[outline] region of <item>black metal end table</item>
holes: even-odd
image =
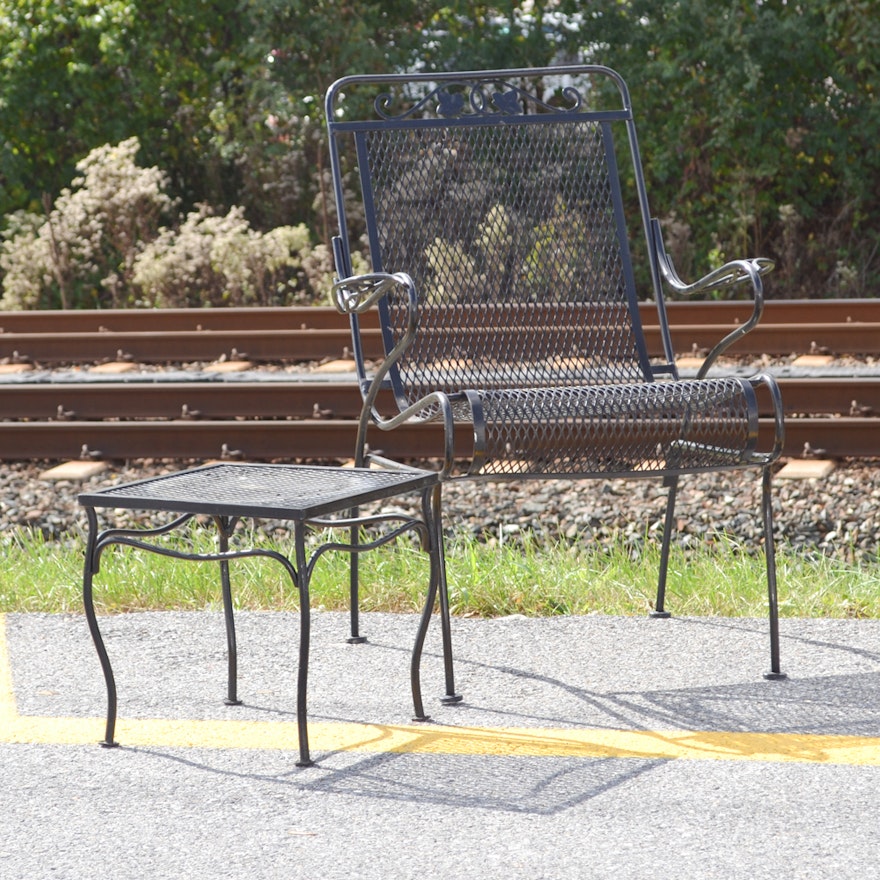
[[[178,559],[219,562],[228,651],[227,705],[239,704],[237,689],[237,657],[229,563],[233,558],[264,557],[276,560],[287,572],[300,598],[300,635],[297,696],[299,751],[298,766],[311,766],[307,727],[307,688],[310,629],[309,581],[316,561],[329,549],[357,553],[384,545],[406,532],[415,531],[421,536],[421,546],[430,555],[430,582],[415,641],[411,663],[411,681],[415,720],[428,720],[422,701],[419,668],[424,641],[438,592],[440,598],[446,690],[445,703],[460,700],[454,689],[442,529],[440,518],[440,481],[437,473],[411,469],[399,470],[263,464],[219,463],[80,494],[77,501],[85,508],[89,528],[83,579],[83,596],[86,616],[107,685],[108,703],[104,746],[113,747],[118,695],[111,665],[100,631],[93,601],[93,576],[98,573],[103,550],[112,545],[126,545]],[[229,550],[229,539],[241,518],[280,518],[293,523],[295,553],[291,559],[272,549],[256,547]],[[220,533],[217,553],[186,552],[150,541],[180,528],[197,516],[211,517]],[[126,508],[179,514],[163,527],[99,529],[96,510],[105,508]],[[359,505],[415,492],[421,493],[421,517],[403,514],[359,515]],[[350,529],[351,541],[325,541],[307,555],[305,535],[308,526]],[[359,530],[386,523],[384,532],[371,540],[361,540]]]

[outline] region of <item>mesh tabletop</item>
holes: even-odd
[[[155,477],[78,495],[79,504],[88,507],[158,510],[215,515],[307,519],[344,510],[352,506],[423,489],[435,484],[439,478],[435,472],[404,472],[335,467],[246,464],[217,464]]]

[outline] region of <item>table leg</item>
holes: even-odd
[[[367,638],[361,635],[359,629],[359,555],[356,549],[350,553],[349,591],[350,635],[347,640],[350,644],[359,644],[367,642]],[[350,543],[353,548],[357,548],[360,541],[360,525],[353,525],[350,531]],[[355,520],[359,514],[358,508],[353,508],[348,515]]]
[[[451,624],[445,558],[444,540],[442,518],[442,486],[438,484],[426,493],[423,505],[426,524],[431,535],[432,546],[436,559],[438,583],[446,692],[440,701],[449,704],[462,701],[462,696],[455,692],[451,636]]]
[[[231,592],[230,573],[228,560],[220,560],[222,598],[227,639],[228,669],[226,705],[234,706],[242,703],[237,694],[237,643],[235,630],[233,601]],[[233,525],[227,517],[215,517],[219,535],[219,549],[222,554],[228,552],[229,546],[229,538]]]
[[[105,737],[100,744],[105,747],[114,747],[118,745],[114,740],[115,726],[117,711],[117,692],[112,668],[100,630],[94,608],[92,579],[98,568],[98,558],[96,552],[98,533],[97,519],[94,508],[86,507],[85,511],[88,522],[88,536],[85,557],[83,581],[83,596],[84,608],[89,628],[103,670],[107,692],[107,709]]]
[[[296,765],[300,767],[308,767],[315,763],[310,759],[307,724],[307,691],[310,636],[310,600],[309,593],[310,567],[307,562],[305,548],[305,525],[301,520],[294,523],[296,580],[300,601],[300,636],[297,693],[297,719],[300,757]]]

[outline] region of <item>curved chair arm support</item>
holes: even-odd
[[[703,362],[696,377],[703,378],[720,355],[735,342],[742,338],[757,325],[763,313],[764,303],[762,276],[770,272],[775,265],[772,260],[761,258],[731,261],[705,275],[696,282],[688,284],[681,280],[663,244],[660,222],[654,217],[651,222],[654,252],[663,280],[678,294],[687,296],[719,290],[747,283],[751,284],[753,303],[753,313],[746,322],[738,326],[715,345]]]
[[[380,424],[382,417],[375,407],[375,402],[380,392],[385,386],[385,380],[392,367],[411,344],[415,337],[418,325],[418,300],[414,282],[411,277],[403,273],[372,273],[339,280],[333,284],[333,293],[339,310],[348,314],[365,312],[396,286],[405,288],[408,309],[406,330],[395,346],[386,356],[372,377],[364,396],[361,420],[368,416]]]
[[[438,391],[429,394],[391,418],[385,419],[378,415],[373,408],[368,408],[366,402],[362,411],[359,425],[357,449],[359,453],[366,448],[366,432],[371,420],[380,430],[389,431],[405,423],[422,423],[442,419],[444,427],[444,440],[443,465],[440,471],[440,479],[446,479],[452,471],[454,464],[454,419],[452,405],[449,397],[446,393]]]
[[[776,460],[781,454],[784,446],[785,438],[784,413],[783,404],[780,390],[774,376],[763,372],[754,375],[747,380],[752,388],[756,390],[760,387],[765,388],[770,395],[773,406],[775,432],[774,445],[771,451],[759,455],[760,460],[766,464]]]
[[[441,472],[441,479],[449,475],[454,463],[454,419],[449,396],[442,392],[433,392],[390,418],[384,418],[375,405],[379,393],[386,387],[385,380],[393,366],[413,342],[418,328],[419,312],[418,299],[413,279],[405,273],[370,273],[337,281],[332,288],[338,309],[345,313],[362,313],[370,308],[396,286],[403,287],[406,293],[408,309],[406,330],[375,372],[364,395],[364,401],[360,417],[356,450],[356,464],[362,465],[365,456],[367,428],[371,422],[384,431],[391,430],[407,422],[426,422],[441,418],[444,424],[444,462]]]
[[[410,277],[402,273],[368,273],[335,281],[332,288],[333,299],[338,310],[344,314],[360,314],[368,310],[394,287],[399,285],[409,287],[414,291],[414,285]]]

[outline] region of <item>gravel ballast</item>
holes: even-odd
[[[640,480],[583,481],[451,482],[444,487],[445,523],[448,531],[464,529],[490,540],[507,540],[530,531],[540,540],[626,541],[635,545],[661,535],[666,491],[657,479]],[[817,479],[778,479],[774,481],[775,530],[779,543],[851,561],[874,559],[880,548],[880,461],[841,461],[828,476]],[[46,480],[43,475],[54,463],[5,463],[0,469],[0,535],[8,535],[20,527],[38,530],[51,541],[79,537],[85,530],[85,519],[76,495],[113,483],[125,482],[194,465],[190,462],[145,461],[109,464],[103,472],[83,480]],[[682,477],[677,505],[678,542],[686,546],[704,540],[707,534],[722,532],[746,544],[761,541],[761,476],[759,470]],[[143,522],[149,517],[135,512],[108,511],[115,523]],[[284,523],[262,523],[266,531],[277,532]],[[408,506],[406,499],[398,499],[394,506]]]

